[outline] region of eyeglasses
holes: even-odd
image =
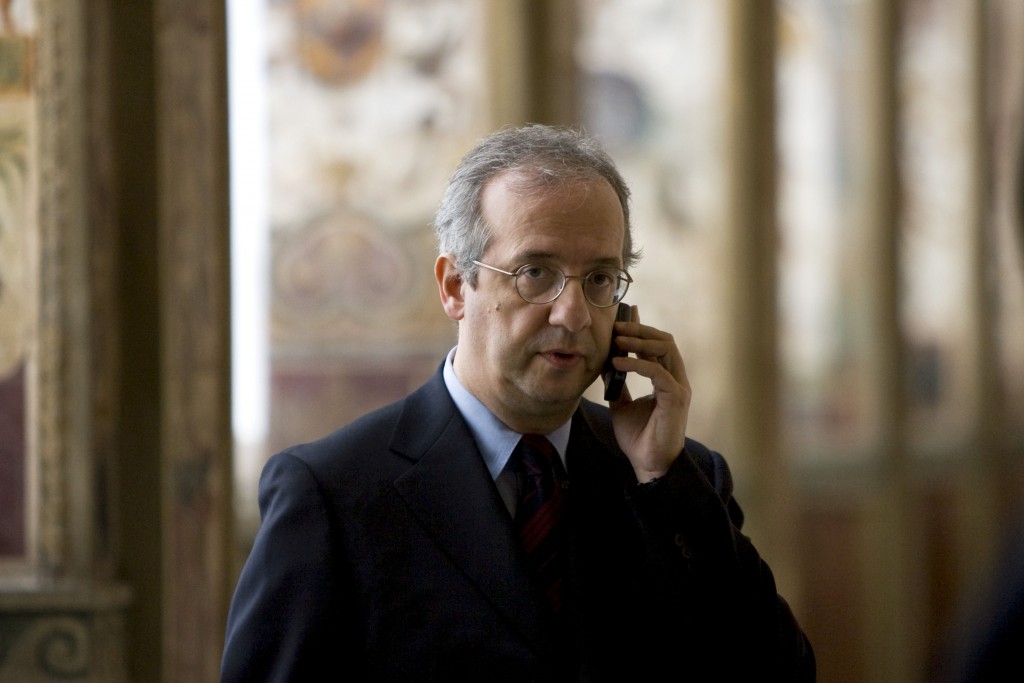
[[[555,300],[563,292],[567,280],[574,279],[582,280],[583,293],[587,301],[594,306],[602,308],[613,306],[623,299],[632,280],[629,274],[619,268],[604,268],[595,270],[583,276],[569,276],[556,267],[534,264],[525,264],[512,273],[478,261],[472,261],[476,265],[514,278],[517,292],[521,298],[530,303],[539,304],[546,304]]]

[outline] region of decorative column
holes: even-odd
[[[723,275],[726,279],[726,326],[721,337],[728,346],[725,416],[729,426],[723,447],[736,471],[740,497],[749,517],[745,528],[771,564],[788,600],[799,604],[799,580],[788,537],[793,513],[788,467],[780,448],[780,429],[777,288],[778,236],[776,200],[775,64],[775,2],[759,0],[731,0],[727,12],[726,143],[726,179]]]
[[[556,125],[574,125],[580,121],[579,82],[574,51],[576,44],[576,13],[575,0],[512,0],[508,2],[488,3],[488,42],[491,47],[491,103],[495,126],[540,123]]]
[[[203,0],[158,0],[155,5],[155,56],[156,70],[158,238],[160,261],[161,480],[163,541],[162,545],[163,679],[169,681],[218,681],[226,612],[231,590],[231,489],[229,255],[229,210],[225,4]]]
[[[865,679],[897,683],[913,681],[921,670],[922,630],[917,625],[923,599],[919,524],[921,517],[907,437],[907,395],[904,378],[906,350],[900,323],[901,280],[900,245],[900,177],[898,155],[897,49],[903,3],[897,0],[870,0],[862,6],[864,78],[860,84],[862,135],[853,204],[860,209],[855,223],[860,296],[855,302],[864,357],[861,403],[865,417],[866,441],[873,464],[871,482],[865,500],[865,525],[861,558],[866,584],[864,611]]]
[[[22,487],[17,499],[24,502],[24,548],[0,558],[0,681],[62,681],[119,683],[127,680],[126,616],[133,598],[127,586],[110,574],[109,453],[95,448],[101,429],[96,423],[97,349],[103,344],[94,334],[92,275],[95,271],[90,190],[89,123],[96,112],[88,106],[86,79],[87,12],[85,0],[40,0],[32,4],[29,21],[24,13],[3,16],[4,50],[0,56],[6,80],[18,76],[16,91],[8,80],[0,86],[4,93],[4,201],[19,204],[4,207],[6,216],[15,215],[19,220],[2,226],[26,237],[17,254],[26,276],[3,284],[25,290],[5,293],[19,295],[24,325],[24,478],[6,484]]]

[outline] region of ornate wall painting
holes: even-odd
[[[971,349],[975,319],[963,314],[972,308],[971,243],[978,228],[971,216],[972,110],[969,51],[964,4],[912,1],[905,6],[903,49],[900,55],[900,82],[902,118],[901,167],[904,175],[902,263],[905,269],[903,319],[909,354],[908,394],[913,445],[926,450],[940,448],[969,430],[973,364]]]
[[[411,2],[404,0],[294,0],[269,5],[269,53],[271,269],[270,277],[271,391],[269,451],[325,433],[372,408],[406,393],[429,375],[454,343],[454,328],[440,310],[432,274],[436,248],[430,223],[451,169],[473,141],[488,129],[484,3],[470,0]]]
[[[34,327],[35,296],[33,259],[34,189],[32,69],[33,41],[31,15],[26,3],[4,3],[0,11],[0,574],[7,567],[15,571],[27,562],[30,551],[28,478],[30,471],[30,443],[27,429],[31,368],[31,343]]]
[[[782,396],[787,439],[793,455],[806,463],[854,461],[866,455],[862,381],[865,359],[859,345],[862,334],[854,308],[863,273],[855,260],[855,214],[850,180],[856,176],[855,150],[858,25],[854,5],[828,0],[785,0],[778,5],[777,60],[779,163],[780,294],[780,348],[782,356]]]
[[[1020,189],[1024,184],[1024,166],[1021,162],[1024,148],[1024,59],[1018,47],[1024,43],[1024,12],[1015,0],[998,0],[991,3],[994,18],[987,26],[988,63],[994,84],[988,88],[992,119],[987,140],[995,174],[991,197],[993,227],[991,273],[998,293],[994,311],[997,319],[996,345],[1000,368],[1000,387],[1005,421],[1011,425],[1024,425],[1024,266],[1024,204]]]

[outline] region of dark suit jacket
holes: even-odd
[[[472,681],[619,680],[814,680],[814,661],[810,646],[776,589],[771,572],[739,529],[743,516],[731,496],[732,484],[724,459],[692,440],[669,473],[653,485],[639,486],[613,437],[608,409],[585,400],[573,418],[568,455],[572,547],[571,582],[575,642],[557,644],[540,598],[534,593],[509,517],[467,426],[449,396],[440,372],[408,398],[363,417],[322,440],[283,451],[268,462],[259,483],[262,525],[238,583],[229,616],[222,670],[223,681],[405,680]]]

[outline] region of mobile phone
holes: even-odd
[[[616,345],[613,331],[609,354],[602,371],[602,377],[605,389],[603,398],[608,401],[615,401],[619,399],[625,381],[626,373],[615,368],[612,364],[612,358],[624,356],[628,354]],[[631,318],[631,308],[629,304],[619,302],[615,321],[629,322]]]

